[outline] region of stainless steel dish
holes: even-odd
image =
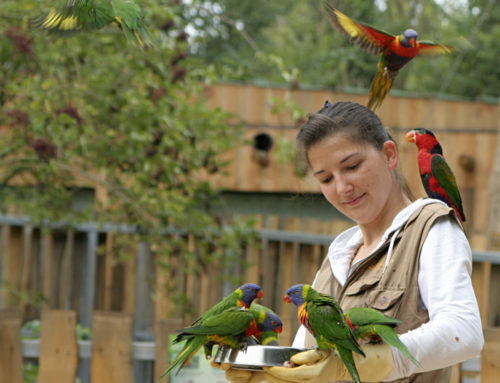
[[[232,365],[232,368],[238,369],[255,370],[261,370],[263,366],[283,366],[286,361],[290,360],[290,357],[299,352],[304,351],[304,349],[293,348],[289,347],[254,345],[250,345],[244,350],[239,350],[224,346],[220,347],[215,357],[214,361],[218,363],[227,363]]]

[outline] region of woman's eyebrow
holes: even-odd
[[[360,153],[358,152],[354,152],[356,153],[352,153],[348,155],[340,161],[341,164],[347,161],[352,157]]]

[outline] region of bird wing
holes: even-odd
[[[250,312],[244,310],[234,309],[236,310],[230,309],[208,318],[200,325],[186,328],[179,330],[185,333],[195,335],[234,335],[242,333],[247,329],[254,317]]]
[[[452,49],[444,45],[432,42],[433,41],[419,41],[419,54],[428,55],[435,55],[440,54],[451,53]]]
[[[402,322],[394,318],[390,317],[375,309],[366,307],[352,307],[347,314],[350,322],[354,325],[360,326],[370,324],[383,324],[390,325],[394,326]]]
[[[124,33],[127,39],[142,48],[155,46],[152,35],[151,34],[143,21],[143,11],[140,5],[133,0],[111,0],[111,5],[114,12],[115,18],[119,25],[121,25]]]
[[[108,24],[113,21],[113,13],[108,1],[104,0],[96,0],[94,1],[88,0],[67,1],[66,6],[57,9],[52,8],[47,15],[41,17],[33,21],[34,26],[48,30],[54,33],[62,33],[78,31],[82,29],[87,30],[91,30],[98,29]]]
[[[461,213],[463,217],[463,213],[462,202],[458,187],[456,181],[455,177],[450,167],[447,163],[444,158],[438,155],[434,155],[431,160],[431,170],[432,174],[436,179],[446,193],[452,204],[460,210],[460,215]]]
[[[359,46],[369,53],[374,54],[381,54],[390,44],[394,40],[395,36],[380,29],[358,22],[356,22],[335,8],[331,4],[327,3],[325,5],[333,25],[338,30],[349,37],[351,41]]]

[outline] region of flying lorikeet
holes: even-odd
[[[226,345],[233,348],[239,348],[243,345],[246,338],[258,334],[257,320],[252,311],[244,308],[232,307],[220,313],[207,318],[203,323],[199,324],[179,330],[185,335],[181,338],[186,341],[182,350],[159,379],[160,380],[178,366],[177,373],[185,366],[196,352],[205,344],[215,344]]]
[[[253,302],[251,305],[249,310],[252,311],[257,322],[258,331],[255,336],[259,344],[264,345],[279,345],[277,340],[278,336],[282,331],[282,322],[278,315],[268,307]]]
[[[291,287],[287,290],[284,300],[286,303],[293,302],[298,308],[298,316],[299,322],[305,326],[315,338],[320,349],[335,349],[346,366],[354,382],[360,383],[360,378],[352,354],[353,351],[365,356],[365,355],[352,333],[350,328],[338,303],[333,297],[318,292],[309,285],[305,284],[299,284]]]
[[[66,35],[79,31],[90,31],[99,29],[111,23],[115,23],[123,32],[129,41],[142,48],[154,46],[153,38],[143,21],[143,14],[141,6],[134,0],[66,0],[64,5],[60,7],[51,9],[48,14],[34,20],[34,26],[47,30],[51,33]]]
[[[420,54],[428,55],[433,54],[449,53],[452,50],[444,45],[435,43],[430,41],[417,41],[418,33],[412,29],[407,29],[400,35],[393,35],[382,30],[360,22],[356,22],[329,4],[325,3],[331,21],[334,27],[341,32],[349,37],[352,42],[358,45],[369,53],[374,54],[381,55],[378,64],[378,71],[371,83],[370,90],[369,99],[367,107],[374,110],[379,107],[391,88],[394,80],[400,69],[407,63],[416,56]]]
[[[356,339],[360,339],[367,340],[372,343],[378,343],[382,341],[396,348],[416,365],[420,365],[410,352],[404,343],[402,343],[394,329],[401,321],[394,318],[390,317],[375,309],[364,307],[352,307],[345,315],[346,320],[350,327]]]
[[[464,222],[465,218],[460,194],[454,174],[444,158],[442,148],[435,136],[429,129],[418,128],[408,132],[405,137],[405,140],[416,144],[418,149],[417,160],[423,185],[426,192],[429,197],[438,199],[444,202],[455,210],[459,218]]]

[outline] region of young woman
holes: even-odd
[[[404,322],[396,328],[401,340],[420,363],[417,367],[397,350],[386,345],[381,346],[363,345],[367,358],[355,357],[362,381],[392,381],[444,383],[449,381],[452,365],[474,357],[481,351],[483,344],[482,328],[477,304],[470,279],[472,264],[471,250],[462,227],[453,210],[440,201],[427,198],[411,201],[397,175],[398,149],[375,114],[364,106],[350,102],[339,102],[333,105],[328,103],[317,113],[311,114],[297,136],[298,153],[303,157],[318,182],[325,198],[337,209],[358,224],[339,235],[331,244],[326,258],[316,276],[313,287],[336,298],[344,311],[356,306],[372,307]],[[266,369],[266,373],[247,375],[252,381],[291,382],[331,382],[350,378],[335,352],[313,352],[299,353],[293,368],[277,367]],[[315,347],[315,339],[301,326],[292,346],[311,348]],[[235,371],[229,370],[226,374],[230,381]]]

